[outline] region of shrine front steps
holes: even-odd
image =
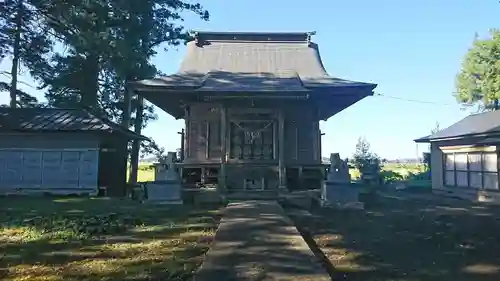
[[[194,281],[225,281],[248,280],[285,281],[326,281],[331,279],[326,270],[291,221],[286,215],[283,209],[276,201],[251,200],[229,204],[225,210],[211,247],[200,269],[195,276]]]
[[[280,195],[278,191],[276,190],[239,190],[237,191],[228,191],[225,195],[226,199],[231,201],[252,200],[278,200],[280,199]]]

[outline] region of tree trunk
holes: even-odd
[[[89,75],[88,76],[88,81],[83,85],[81,101],[84,107],[90,108],[97,111],[98,106],[99,78],[99,56],[92,54],[87,57],[86,66],[84,71],[88,71]]]
[[[10,106],[12,108],[17,108],[17,94],[18,72],[19,66],[20,48],[22,27],[23,7],[23,0],[18,0],[17,14],[16,19],[16,28],[13,47],[13,55],[11,71]]]
[[[137,184],[138,169],[139,159],[140,141],[139,139],[135,139],[132,144],[131,159],[131,168],[129,180],[129,184]],[[137,106],[135,119],[134,126],[134,130],[139,136],[142,132],[142,126],[143,120],[142,116],[144,111],[143,98],[137,94]]]

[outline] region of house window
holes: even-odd
[[[443,180],[445,186],[497,190],[499,189],[498,180],[497,156],[496,152],[472,152],[468,153],[444,153],[444,173]]]

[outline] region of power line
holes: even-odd
[[[399,100],[404,101],[417,103],[424,104],[429,104],[443,106],[451,106],[456,104],[438,103],[440,102],[426,101],[421,100],[407,99],[393,96],[377,93],[375,93],[374,96],[379,96],[387,98]]]

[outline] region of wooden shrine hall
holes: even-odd
[[[224,32],[196,32],[192,41],[187,44],[187,52],[177,73],[161,77],[133,82],[130,86],[136,94],[145,98],[177,119],[185,119],[185,133],[180,166],[184,182],[215,183],[222,191],[261,190],[290,190],[319,188],[324,176],[321,153],[321,134],[318,121],[325,120],[362,99],[373,94],[376,84],[351,81],[329,76],[322,63],[317,45],[310,40],[314,33]]]

